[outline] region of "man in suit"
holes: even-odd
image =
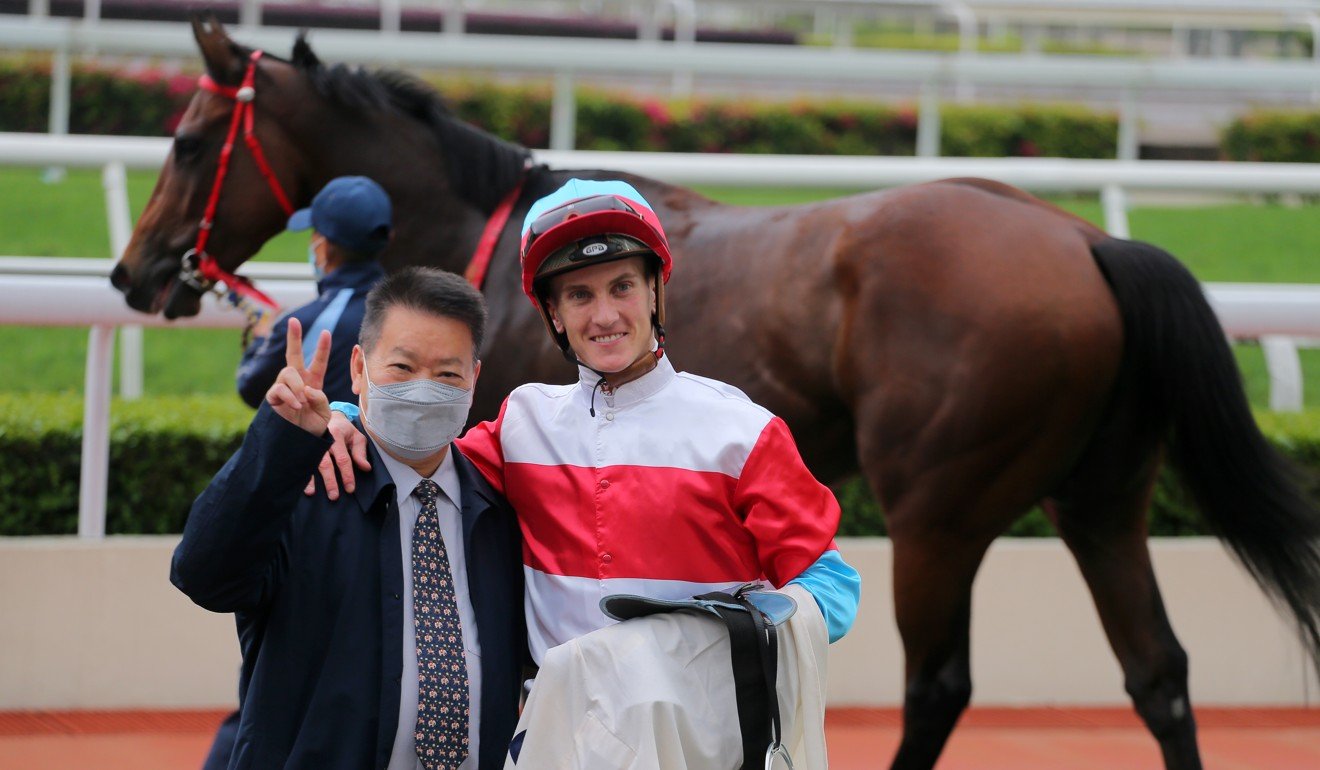
[[[300,322],[289,321],[286,362],[239,449],[195,502],[173,561],[171,581],[196,603],[215,612],[235,612],[243,655],[240,686],[240,724],[230,768],[343,768],[485,770],[502,766],[516,718],[520,668],[527,655],[518,525],[510,508],[450,442],[463,427],[481,365],[476,359],[486,319],[482,297],[457,275],[417,267],[390,276],[371,292],[350,367],[373,471],[355,491],[334,501],[302,495],[303,483],[328,447],[329,405],[321,390],[331,341],[323,330],[309,364],[304,363]]]

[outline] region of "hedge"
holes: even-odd
[[[70,92],[70,132],[75,134],[159,136],[172,134],[196,87],[196,75],[169,74],[150,69],[131,72],[75,67],[71,75]],[[49,126],[50,82],[51,72],[49,64],[25,65],[10,61],[0,63],[0,132],[46,132]]]
[[[234,397],[153,397],[150,401],[116,402],[112,406],[110,476],[107,507],[107,532],[114,534],[157,534],[181,532],[191,500],[238,447],[252,412]],[[76,533],[81,435],[81,397],[75,394],[0,394],[0,497],[0,536],[51,534]],[[1256,416],[1267,436],[1288,455],[1320,479],[1320,410],[1319,410],[1297,415],[1260,413]],[[1207,534],[1201,520],[1167,471],[1159,483],[1150,525],[1152,534],[1169,536]],[[881,511],[864,483],[857,479],[835,488],[844,512],[839,534],[847,536],[881,535],[885,532]],[[1010,536],[1049,536],[1054,531],[1038,510],[1014,524]],[[1311,484],[1311,495],[1320,505],[1320,485]]]
[[[914,155],[917,118],[914,109],[843,100],[776,102],[642,99],[590,89],[578,89],[575,146],[588,150],[610,150],[852,155]],[[941,112],[943,154],[954,156],[1048,156],[1090,158],[1114,157],[1117,138],[1117,117],[1070,105],[1035,105],[1012,108],[950,105]],[[81,134],[170,135],[196,86],[194,76],[145,70],[117,74],[107,70],[74,68],[70,132]],[[460,117],[486,130],[529,147],[546,147],[549,139],[551,92],[546,86],[504,86],[489,81],[447,79],[434,81]],[[0,61],[0,131],[44,131],[48,125],[50,66],[34,66]]]
[[[1255,110],[1231,122],[1222,133],[1221,145],[1224,156],[1237,161],[1288,162],[1320,162],[1320,112],[1277,110]]]
[[[159,534],[180,532],[193,498],[238,447],[252,412],[235,397],[154,397],[150,400],[113,403],[106,531],[115,534]],[[82,399],[76,394],[0,393],[0,478],[0,535],[71,534],[77,530],[81,440]]]

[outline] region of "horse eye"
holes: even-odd
[[[175,136],[174,145],[174,153],[177,160],[184,160],[189,158],[197,153],[200,147],[201,141],[197,136],[184,135]]]

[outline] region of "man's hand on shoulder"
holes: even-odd
[[[321,331],[310,365],[304,364],[301,323],[291,316],[288,323],[286,354],[286,364],[267,393],[266,400],[275,412],[288,421],[316,436],[324,435],[330,420],[331,412],[328,401],[322,390],[331,344],[331,336],[328,330]]]
[[[343,413],[333,410],[328,429],[334,442],[331,448],[323,457],[318,468],[330,500],[338,500],[341,478],[345,493],[352,493],[355,489],[354,466],[363,471],[371,471],[371,466],[367,456],[367,439]],[[309,497],[315,493],[315,476],[308,483],[304,491]]]

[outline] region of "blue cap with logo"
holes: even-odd
[[[346,176],[333,179],[315,196],[310,207],[296,211],[288,220],[287,229],[296,231],[312,228],[338,246],[360,254],[375,254],[389,242],[392,218],[391,202],[385,190],[373,180],[362,176]]]

